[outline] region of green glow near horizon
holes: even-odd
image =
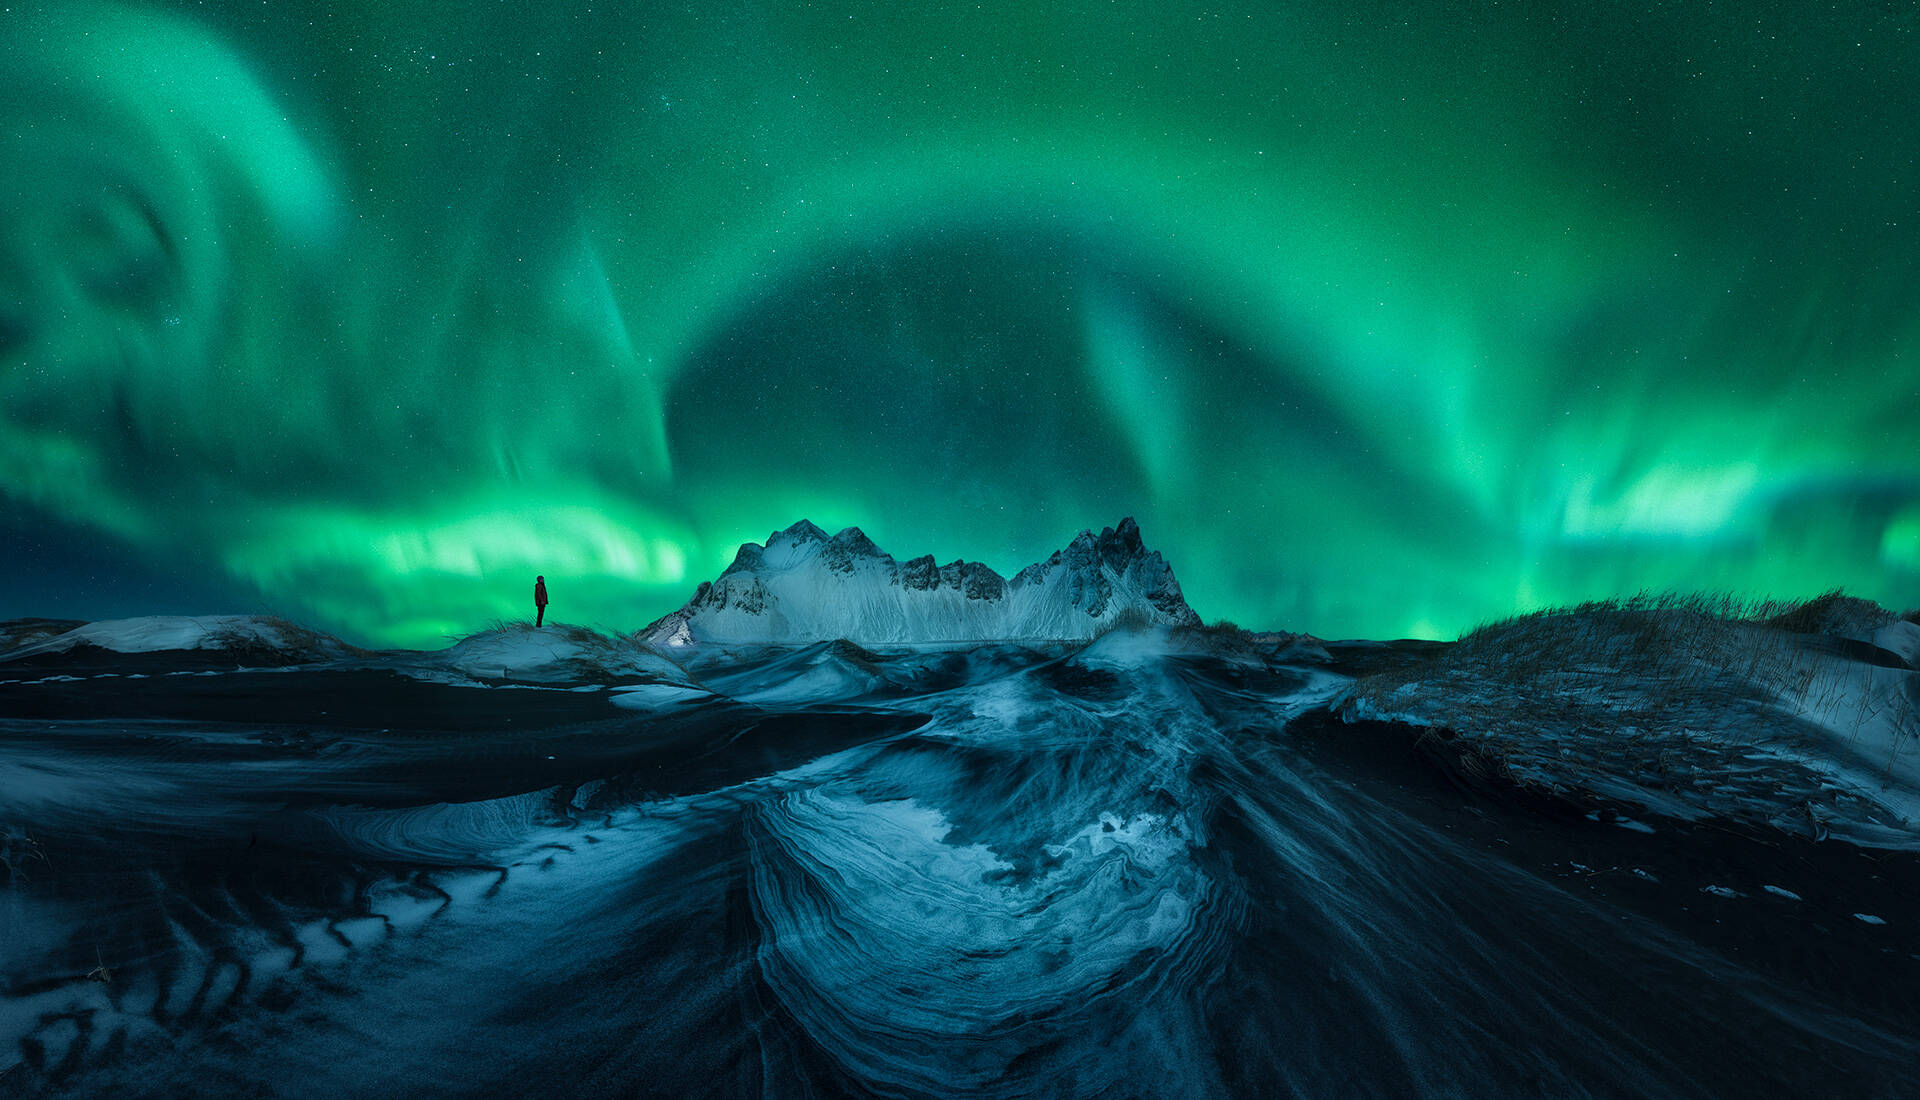
[[[674,607],[750,540],[804,516],[830,529],[856,523],[897,556],[968,557],[1009,573],[1088,528],[1136,515],[1204,617],[1339,636],[1447,635],[1515,609],[1664,587],[1795,597],[1837,586],[1903,608],[1920,602],[1920,390],[1915,135],[1906,116],[1916,17],[1895,10],[1803,18],[1792,5],[1713,11],[1507,13],[1419,7],[1359,17],[1349,5],[1046,5],[1009,11],[894,4],[605,10],[562,1],[498,19],[470,6],[350,4],[312,13],[73,3],[0,13],[0,494],[163,557],[188,548],[227,569],[236,596],[365,642],[421,645],[526,612],[532,574],[548,574],[556,617],[629,630]]]

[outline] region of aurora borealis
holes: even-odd
[[[675,607],[748,541],[804,516],[830,529],[857,524],[892,553],[981,560],[1007,573],[1093,528],[1133,514],[1204,617],[1337,636],[1446,635],[1515,609],[1669,586],[1795,597],[1837,586],[1900,608],[1920,603],[1920,134],[1912,125],[1919,17],[1899,5],[1593,5],[1558,11],[1487,4],[612,4],[17,5],[0,10],[0,481],[7,546],[0,616],[271,609],[361,642],[420,645],[527,614],[532,576],[547,575],[557,619],[632,629]]]

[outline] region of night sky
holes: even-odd
[[[1443,636],[1516,610],[1652,587],[1796,597],[1838,586],[1900,608],[1920,603],[1920,19],[1908,4],[1091,3],[413,2],[47,6],[0,7],[0,617],[272,610],[364,643],[426,645],[530,612],[532,576],[547,575],[556,619],[630,630],[675,607],[748,541],[804,516],[830,529],[857,524],[895,554],[979,559],[1007,573],[1093,528],[1135,515],[1203,617],[1338,636]]]

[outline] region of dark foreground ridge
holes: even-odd
[[[1902,1095],[1920,1051],[1920,864],[1898,841],[1897,786],[1850,787],[1846,747],[1804,707],[1777,722],[1726,676],[1675,678],[1662,644],[1692,655],[1759,643],[1740,675],[1822,684],[1820,698],[1871,698],[1898,723],[1919,647],[1894,623],[1713,628],[1602,608],[1497,629],[1467,645],[1340,643],[1201,627],[1114,628],[1088,644],[652,646],[573,627],[501,626],[438,653],[335,651],[325,637],[243,619],[140,621],[34,635],[0,656],[0,1083],[18,1096],[521,1096],[529,1082],[572,1096],[683,1095]],[[1824,766],[1823,834],[1766,809],[1757,776]],[[1515,644],[1541,636],[1592,643],[1542,671]],[[1117,528],[1086,540],[1085,561],[1142,557]],[[1694,737],[1705,713],[1745,715],[1751,726]],[[879,557],[843,537],[855,575]],[[209,648],[115,651],[161,641]],[[778,534],[760,553],[793,553]]]

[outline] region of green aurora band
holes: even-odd
[[[1492,615],[1653,587],[1797,597],[1838,585],[1899,608],[1920,603],[1920,131],[1911,124],[1920,18],[1904,6],[1847,2],[1815,19],[1796,5],[1526,6],[1399,4],[637,4],[35,5],[0,12],[0,490],[9,504],[149,556],[215,561],[235,595],[363,642],[432,645],[498,618],[526,618],[533,574],[548,574],[558,617],[629,630],[672,608],[746,541],[804,516],[830,529],[855,523],[894,553],[969,557],[1008,572],[1092,528],[1135,514],[1205,617],[1340,636],[1448,636]]]

